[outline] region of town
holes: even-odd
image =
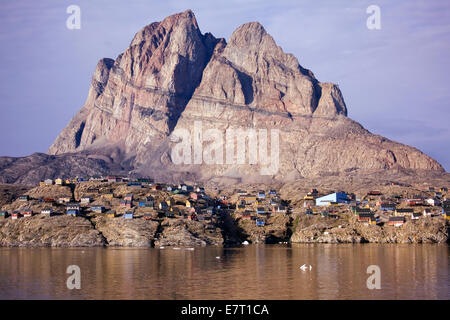
[[[205,231],[215,235],[214,241],[207,237],[200,244],[285,243],[290,241],[292,235],[302,227],[300,222],[309,217],[339,228],[352,221],[362,227],[375,225],[381,227],[401,228],[406,222],[435,221],[445,226],[450,222],[450,201],[447,187],[430,187],[419,194],[384,194],[379,190],[372,190],[363,195],[331,190],[321,191],[313,189],[296,199],[283,198],[277,189],[249,189],[207,190],[200,185],[158,183],[149,178],[132,178],[109,176],[66,179],[47,179],[1,208],[0,219],[21,220],[36,216],[47,217],[64,216],[82,217],[94,222],[100,219],[138,220],[157,223],[160,227],[180,220],[189,223],[195,223]],[[158,242],[167,245],[184,245],[183,239],[172,242]],[[153,237],[157,239],[160,235],[155,231]],[[195,237],[199,233],[192,230],[191,234]]]

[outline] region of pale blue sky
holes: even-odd
[[[258,1],[166,1],[135,0],[127,1],[101,0],[78,1],[73,0],[3,0],[0,4],[0,59],[1,63],[0,82],[0,155],[21,156],[30,154],[36,151],[45,152],[61,130],[84,103],[95,66],[98,60],[104,57],[116,58],[129,44],[135,33],[143,26],[189,8],[193,10],[203,33],[208,32],[227,39],[238,26],[248,21],[259,21],[285,51],[295,54],[302,66],[311,70],[320,81],[338,83],[343,93],[351,117],[373,132],[416,147],[438,160],[446,169],[450,170],[450,91],[450,3],[441,0],[351,1]],[[81,7],[81,30],[67,30],[66,25],[66,9],[71,3]],[[366,9],[371,3],[381,7],[381,30],[369,30],[366,26]]]

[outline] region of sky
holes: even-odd
[[[319,81],[337,83],[342,91],[348,110],[348,116],[357,121],[370,131],[396,141],[416,147],[441,163],[448,172],[450,167],[450,2],[439,0],[357,0],[299,0],[295,1],[231,0],[220,2],[207,0],[193,1],[113,0],[2,0],[0,4],[0,156],[23,156],[38,152],[45,152],[60,132],[85,102],[93,73],[98,60],[104,57],[115,58],[127,48],[136,32],[146,25],[187,9],[192,9],[202,32],[211,32],[214,36],[228,39],[237,26],[252,21],[259,21],[284,51],[295,55],[302,66],[311,70]],[[70,15],[65,10],[71,5],[78,5],[81,10],[80,29],[67,29],[66,22]],[[371,4],[380,7],[380,29],[369,29],[366,22],[370,15],[366,10]]]

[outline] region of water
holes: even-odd
[[[0,299],[297,299],[450,299],[449,259],[450,249],[449,245],[401,245],[351,244],[347,245],[315,244],[286,246],[278,245],[252,245],[241,248],[222,248],[214,247],[174,250],[168,246],[164,249],[144,248],[0,248]],[[81,272],[81,290],[67,290],[66,281],[69,276],[66,272],[68,265],[79,265]],[[367,278],[371,275],[366,272],[369,265],[378,265],[381,270],[381,290],[369,290],[366,284]],[[304,264],[313,268],[303,271],[299,268]]]

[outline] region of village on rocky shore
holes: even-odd
[[[283,197],[277,189],[257,189],[253,186],[230,187],[226,189],[206,188],[197,185],[157,183],[148,178],[100,177],[45,180],[40,185],[10,197],[0,209],[0,246],[135,246],[144,247],[225,245],[232,246],[253,243],[353,243],[373,242],[378,243],[443,243],[449,240],[450,203],[447,187],[429,187],[418,194],[386,194],[378,190],[372,190],[363,195],[341,191],[313,189],[295,198]]]

